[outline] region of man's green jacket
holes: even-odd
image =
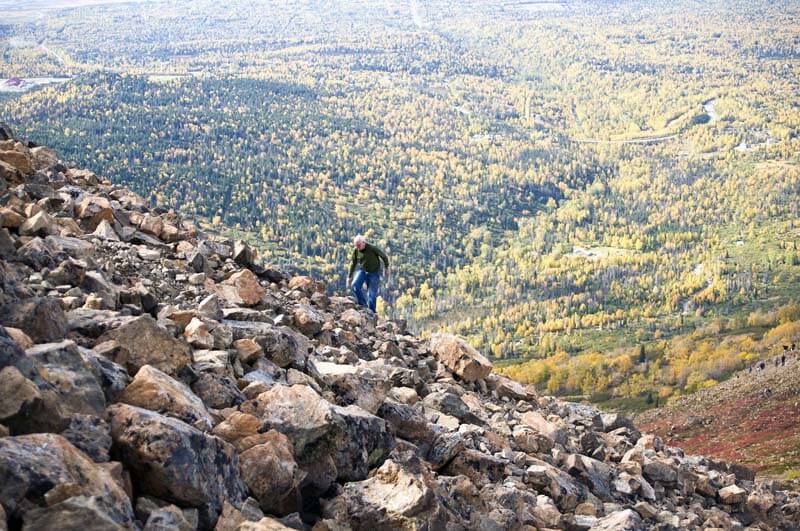
[[[362,269],[368,273],[374,273],[380,271],[380,261],[382,260],[387,269],[389,266],[389,260],[387,255],[381,249],[366,242],[364,250],[355,249],[353,253],[351,264],[348,276],[351,277],[356,269]]]

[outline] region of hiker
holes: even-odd
[[[783,354],[781,356],[781,366],[785,366],[786,360],[786,356],[787,355]]]
[[[384,251],[377,247],[368,243],[363,235],[357,235],[354,239],[354,250],[348,276],[348,284],[359,305],[368,307],[375,313],[378,292],[380,287],[381,269],[381,261],[383,262],[385,275],[389,276],[389,260]],[[365,281],[367,285],[367,295],[366,300],[362,289]]]
[[[766,362],[762,361],[759,364],[759,368],[762,373],[765,369],[766,364],[764,363]]]

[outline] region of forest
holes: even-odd
[[[723,379],[755,357],[773,354],[763,339],[774,327],[793,322],[792,303],[800,300],[800,155],[800,6],[793,2],[571,2],[413,1],[259,4],[237,0],[223,6],[211,1],[89,5],[41,11],[11,9],[0,27],[0,118],[34,141],[56,147],[64,158],[107,176],[211,229],[252,242],[271,264],[325,278],[332,291],[343,292],[352,236],[360,231],[391,254],[395,273],[384,288],[378,310],[423,333],[442,329],[461,334],[514,376],[554,393],[656,401]],[[22,92],[2,89],[13,78],[54,80]],[[711,345],[741,332],[758,346],[728,341],[724,356]]]

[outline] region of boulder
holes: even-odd
[[[36,297],[25,299],[7,304],[0,305],[0,323],[6,326],[17,328],[23,331],[36,343],[48,343],[62,340],[66,336],[68,323],[66,315],[57,299],[48,297]]]
[[[252,414],[261,420],[260,431],[274,429],[288,436],[293,443],[295,456],[301,464],[334,452],[342,447],[345,424],[333,405],[328,402],[307,385],[294,385],[290,386],[278,385],[259,395],[256,399],[246,402],[240,407],[241,411]]]
[[[169,505],[159,508],[151,512],[142,531],[194,531],[197,527],[196,522],[190,522],[183,511],[175,505]]]
[[[13,229],[17,229],[25,222],[25,218],[18,213],[10,209],[11,208],[0,207],[0,227],[8,228]]]
[[[74,414],[70,419],[70,425],[61,434],[77,448],[82,451],[95,462],[100,463],[104,463],[110,460],[110,450],[112,443],[110,431],[110,427],[106,421],[99,417],[90,415],[78,414]]]
[[[323,516],[355,530],[384,529],[446,529],[451,516],[430,472],[418,458],[411,457],[404,461],[388,460],[374,472],[370,478],[363,481],[345,483],[339,496],[323,503]]]
[[[288,286],[290,290],[298,290],[303,292],[308,295],[312,294],[316,289],[316,283],[311,277],[305,276],[295,276],[290,279]]]
[[[102,221],[113,222],[114,218],[114,213],[109,200],[101,196],[93,196],[86,196],[78,205],[76,209],[77,216],[81,221],[84,229],[88,229],[90,231],[94,231]]]
[[[254,264],[256,259],[254,251],[250,248],[248,244],[244,242],[236,242],[234,246],[232,257],[235,262],[249,268]]]
[[[239,389],[235,381],[229,376],[221,376],[207,372],[201,372],[191,386],[192,390],[203,402],[208,408],[217,409],[222,409],[230,407],[234,407],[245,401],[245,396]]]
[[[33,166],[33,162],[28,151],[26,150],[0,150],[0,160],[14,168],[24,175],[31,175],[34,171]]]
[[[469,382],[485,378],[492,372],[492,364],[472,346],[462,339],[450,334],[434,334],[430,340],[430,348],[438,360],[464,381]]]
[[[199,508],[202,527],[209,527],[216,519],[226,498],[236,505],[245,499],[245,487],[238,473],[238,461],[235,449],[228,443],[216,437],[204,433],[178,420],[147,410],[124,404],[115,404],[108,409],[111,422],[111,430],[114,446],[125,466],[130,472],[140,492],[177,503],[182,506]]]
[[[144,233],[157,237],[160,237],[163,229],[163,221],[160,217],[147,213],[142,219],[139,225],[140,230]]]
[[[163,372],[149,365],[144,365],[136,374],[133,380],[126,388],[118,400],[123,403],[176,417],[202,431],[209,431],[213,426],[213,422],[203,402],[184,384],[172,378]]]
[[[566,433],[564,429],[556,423],[545,418],[542,414],[537,411],[529,411],[521,416],[520,423],[523,425],[533,429],[546,438],[553,444],[564,444],[566,441]]]
[[[338,407],[334,410],[344,421],[345,430],[343,446],[335,453],[334,458],[339,482],[366,480],[369,470],[383,463],[395,446],[394,437],[389,433],[385,421],[355,405],[345,407]]]
[[[19,228],[19,234],[25,236],[45,236],[58,233],[57,225],[51,216],[48,215],[44,210],[27,219]]]
[[[426,408],[435,410],[444,414],[455,418],[464,423],[475,424],[484,424],[484,419],[480,418],[472,408],[457,395],[453,393],[445,391],[437,391],[429,394],[423,399],[422,403]]]
[[[191,362],[191,349],[186,343],[175,338],[165,329],[159,326],[151,316],[144,315],[135,318],[104,334],[99,338],[98,343],[114,340],[120,345],[124,345],[127,351],[126,360],[113,360],[118,363],[123,364],[131,375],[135,375],[138,370],[145,365],[150,365],[171,376],[176,376],[181,369]]]
[[[232,413],[229,417],[214,427],[212,431],[213,434],[234,445],[239,452],[243,452],[255,445],[266,442],[266,435],[258,432],[262,422],[255,416],[237,411]]]
[[[258,521],[245,521],[241,523],[237,529],[237,531],[293,531],[299,528],[295,527],[289,527],[279,520],[269,517],[265,517]]]
[[[646,528],[639,514],[632,509],[626,509],[614,512],[599,520],[591,527],[590,531],[644,531]]]
[[[258,279],[249,269],[244,269],[234,274],[216,287],[218,295],[230,303],[245,306],[254,306],[260,303],[262,299],[266,294],[266,290],[259,284]]]
[[[58,164],[58,156],[55,150],[42,146],[38,146],[31,149],[30,153],[34,170],[41,171],[46,170]]]
[[[316,362],[315,366],[325,382],[335,394],[337,404],[345,406],[354,404],[373,414],[377,413],[387,396],[392,386],[390,379],[376,371],[363,367],[325,362]]]
[[[475,485],[479,486],[500,481],[507,475],[506,463],[502,460],[473,449],[465,449],[456,455],[444,469],[444,473],[448,475],[463,475],[469,478]]]
[[[26,350],[26,356],[33,360],[42,378],[59,396],[61,407],[66,414],[79,413],[98,416],[104,414],[106,404],[104,391],[94,372],[94,367],[81,356],[76,345],[73,341],[68,340],[57,343],[40,344]]]
[[[186,325],[183,334],[187,342],[196,348],[203,349],[209,349],[214,348],[214,338],[209,330],[208,326],[201,320],[195,317]]]
[[[210,319],[219,320],[222,318],[222,311],[219,298],[216,294],[211,294],[202,300],[198,306],[198,311],[201,315]]]
[[[734,484],[722,488],[718,491],[718,495],[721,502],[728,505],[732,505],[739,504],[747,500],[748,494],[746,490]]]
[[[103,218],[97,225],[92,234],[104,240],[113,241],[118,241],[121,239],[111,223],[107,220]]]
[[[0,370],[0,422],[5,425],[10,433],[16,435],[40,432],[58,432],[65,428],[69,422],[67,414],[62,407],[58,396],[52,389],[39,389],[35,383],[26,377],[14,365],[9,365]]]
[[[251,447],[242,453],[239,458],[239,468],[241,476],[250,491],[255,497],[264,511],[275,514],[283,515],[296,511],[300,506],[299,488],[304,475],[293,458],[293,446],[289,438],[273,429],[264,434],[264,442]]]
[[[291,366],[298,368],[304,368],[306,355],[313,347],[306,337],[285,326],[278,327],[267,323],[251,321],[245,321],[223,320],[223,324],[230,329],[234,340],[245,339],[251,339],[261,346],[267,359],[271,361],[280,367],[285,368]]]
[[[651,481],[658,482],[669,485],[674,485],[677,480],[677,470],[673,464],[664,460],[653,460],[645,463],[643,467],[644,476]]]
[[[377,415],[386,420],[392,433],[396,436],[417,443],[430,442],[434,435],[433,427],[416,407],[388,399],[381,405]]]
[[[19,169],[0,159],[0,179],[7,183],[0,182],[3,186],[2,189],[6,190],[6,183],[14,185],[23,183],[25,179],[22,173]]]
[[[80,495],[70,497],[51,506],[32,509],[25,514],[23,527],[24,531],[49,531],[55,529],[86,529],[106,531],[121,531],[131,528],[120,525],[108,514],[101,499],[95,496],[91,497]]]
[[[122,528],[134,529],[134,516],[130,501],[125,491],[115,480],[106,468],[91,461],[63,437],[55,434],[33,434],[14,437],[0,437],[0,503],[5,509],[10,519],[25,522],[33,527],[33,522],[60,522],[56,527],[49,527],[38,524],[34,527],[38,529],[68,529],[64,523],[42,513],[29,514],[34,508],[48,506],[52,509],[60,503],[72,500],[75,506],[91,507],[99,522],[111,522]],[[92,521],[84,518],[79,520],[88,530]],[[86,511],[80,510],[64,511],[54,510],[66,514],[77,512],[86,515]],[[91,500],[76,500],[76,498],[87,498]]]
[[[46,236],[45,241],[49,248],[55,253],[63,253],[77,260],[85,260],[91,258],[96,251],[96,247],[91,243],[85,240],[79,238],[67,236],[52,236]]]
[[[264,355],[264,351],[262,347],[252,339],[248,338],[235,340],[233,345],[237,352],[238,359],[243,363],[251,363],[260,357]]]
[[[309,305],[303,304],[298,304],[293,311],[293,315],[295,327],[302,333],[308,337],[312,337],[320,331],[325,321],[324,316],[318,311]]]
[[[85,264],[79,261],[69,259],[62,262],[53,270],[48,273],[47,278],[48,282],[55,285],[60,285],[81,286],[85,280],[86,270]]]

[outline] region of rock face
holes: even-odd
[[[175,530],[479,530],[800,529],[800,495],[779,483],[759,480],[745,467],[688,455],[651,435],[640,433],[628,417],[538,395],[535,390],[493,373],[491,363],[462,339],[441,333],[426,341],[407,334],[403,325],[357,309],[353,299],[327,295],[324,284],[308,277],[292,277],[258,263],[248,245],[201,233],[171,210],[149,209],[145,200],[89,171],[64,168],[52,151],[9,140],[0,144],[0,241],[0,530],[102,529]],[[0,136],[14,136],[1,125]]]
[[[430,347],[436,357],[450,370],[466,382],[470,382],[487,377],[492,369],[491,363],[471,346],[463,340],[450,334],[435,334],[430,341]]]

